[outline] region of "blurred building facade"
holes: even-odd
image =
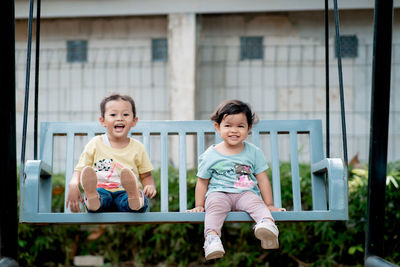
[[[209,115],[222,100],[237,98],[250,103],[261,119],[321,119],[325,126],[325,49],[323,1],[236,1],[165,1],[160,0],[140,1],[117,0],[113,1],[62,1],[42,0],[39,114],[39,121],[78,121],[97,120],[99,116],[99,102],[109,92],[120,92],[132,95],[136,101],[139,120],[175,120],[208,119]],[[339,4],[340,27],[348,142],[348,153],[350,158],[357,154],[361,161],[367,162],[369,146],[370,105],[373,38],[373,7],[370,2],[359,0]],[[400,70],[400,1],[395,1],[393,44],[389,146],[388,161],[400,160],[400,105]],[[28,1],[16,0],[17,135],[21,135],[25,83]],[[330,15],[329,42],[331,121],[331,157],[342,157],[342,150],[337,62],[335,50],[335,33],[332,9]],[[28,154],[31,153],[33,131],[31,123],[28,128]],[[34,86],[32,68],[31,89]],[[30,111],[32,115],[33,106],[31,97]]]

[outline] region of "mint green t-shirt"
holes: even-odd
[[[268,169],[265,157],[261,149],[253,144],[244,141],[245,147],[241,153],[233,155],[224,155],[220,153],[215,149],[215,145],[210,146],[199,158],[199,162],[197,176],[204,179],[210,179],[206,196],[210,193],[215,191],[233,193],[241,193],[245,191],[251,191],[259,195],[261,194],[257,184],[256,175]]]

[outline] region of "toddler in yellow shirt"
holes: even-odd
[[[69,186],[66,206],[70,208],[72,212],[80,212],[79,203],[84,203],[89,212],[119,211],[124,212],[146,212],[149,208],[149,200],[157,194],[151,171],[153,168],[145,149],[142,143],[128,136],[130,129],[135,126],[138,120],[134,100],[128,95],[112,94],[102,100],[100,105],[101,113],[100,122],[106,129],[106,134],[94,137],[85,147],[75,168]],[[86,195],[82,198],[79,188],[80,183]],[[141,179],[140,185],[138,177]]]

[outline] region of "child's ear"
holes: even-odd
[[[135,126],[136,125],[138,121],[138,117],[135,117],[133,120],[133,126]]]
[[[104,125],[105,127],[104,123],[104,119],[101,115],[101,117],[99,117],[99,121],[103,127]]]
[[[214,126],[217,132],[221,131],[220,130],[220,124],[219,124],[216,122],[214,122]]]

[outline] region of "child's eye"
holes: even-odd
[[[116,114],[112,113],[108,115],[112,117],[116,116]]]
[[[126,114],[122,114],[127,117],[131,115],[128,113],[124,113]]]

